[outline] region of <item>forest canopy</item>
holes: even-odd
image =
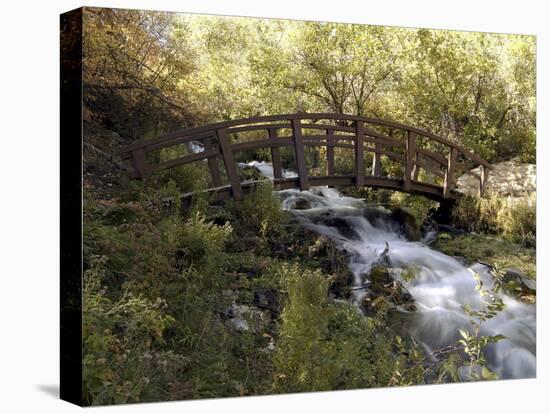
[[[84,58],[86,121],[101,123],[120,134],[127,141],[150,137],[178,128],[237,118],[282,113],[307,112],[330,112],[362,115],[392,120],[421,127],[469,147],[492,163],[518,156],[524,161],[535,162],[535,125],[536,42],[533,36],[450,31],[282,20],[208,16],[131,10],[85,9]]]

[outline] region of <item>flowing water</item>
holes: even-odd
[[[456,343],[460,339],[459,329],[470,329],[470,318],[463,310],[463,304],[479,310],[483,305],[473,274],[478,274],[486,287],[491,288],[493,281],[489,269],[480,263],[468,267],[456,259],[430,248],[426,243],[433,234],[428,234],[423,242],[411,242],[396,230],[380,206],[380,214],[371,214],[366,217],[365,211],[368,207],[362,200],[341,196],[334,188],[318,187],[307,191],[289,190],[279,191],[283,208],[298,216],[304,226],[330,238],[341,248],[349,253],[349,267],[354,276],[353,302],[359,303],[365,294],[364,286],[368,283],[368,274],[373,267],[382,265],[389,269],[393,278],[401,282],[415,300],[416,311],[412,312],[398,308],[398,312],[407,332],[421,344],[428,353]],[[507,338],[488,346],[485,350],[489,368],[503,379],[536,377],[536,311],[534,305],[523,303],[508,295],[500,294],[506,307],[498,315],[482,324],[480,335],[503,335]],[[240,168],[253,167],[269,179],[273,179],[273,169],[271,163],[252,161],[248,163],[240,163]],[[330,217],[337,217],[347,223],[347,231],[343,232],[340,227],[327,224]],[[307,199],[310,208],[298,210],[292,208],[298,198]],[[415,278],[403,277],[406,269],[415,269]],[[283,177],[295,177],[296,173],[284,170]],[[203,150],[198,144],[192,151]]]
[[[292,211],[306,227],[329,237],[350,255],[349,266],[354,276],[354,301],[359,303],[365,293],[361,288],[367,284],[369,271],[375,266],[387,267],[394,278],[402,283],[415,300],[416,311],[412,312],[397,308],[398,313],[409,334],[425,347],[428,353],[455,343],[460,338],[458,330],[470,328],[470,320],[461,307],[468,304],[472,309],[480,309],[483,305],[473,273],[479,274],[486,287],[492,287],[493,279],[488,268],[481,264],[466,266],[454,258],[432,249],[423,242],[411,242],[396,230],[382,208],[379,215],[370,214],[370,220],[365,217],[365,210],[370,208],[363,201],[349,197],[341,197],[336,190],[329,188],[316,188],[311,191],[286,190],[280,192],[283,208]],[[536,373],[536,317],[534,305],[523,303],[510,296],[501,294],[506,308],[495,317],[482,324],[480,335],[503,335],[507,338],[488,346],[485,352],[489,368],[499,374],[500,379],[534,377]],[[302,210],[292,210],[297,198],[306,198],[312,208]],[[329,217],[337,217],[346,223],[346,231],[342,232],[341,228],[326,224]],[[403,277],[405,270],[411,268],[415,270],[415,278]],[[348,233],[353,228],[353,234]]]

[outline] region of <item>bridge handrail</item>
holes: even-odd
[[[458,144],[425,130],[391,121],[360,116],[328,113],[298,113],[290,114],[263,116],[232,120],[175,131],[152,139],[143,139],[123,147],[123,153],[133,158],[134,166],[140,177],[146,179],[155,171],[205,159],[208,161],[214,187],[221,187],[222,181],[217,159],[222,157],[234,197],[238,199],[242,196],[237,167],[233,159],[233,152],[238,150],[271,147],[275,178],[282,178],[282,169],[279,151],[280,146],[294,146],[299,184],[301,189],[308,189],[308,177],[303,146],[327,146],[328,176],[334,175],[334,147],[355,148],[356,186],[364,186],[364,152],[374,153],[373,168],[373,176],[380,177],[380,156],[384,155],[404,162],[405,172],[403,179],[403,191],[410,191],[411,181],[418,180],[418,172],[420,168],[444,178],[443,197],[449,197],[455,185],[454,175],[461,172],[470,174],[478,179],[480,184],[480,195],[483,192],[491,165],[480,157]],[[204,151],[164,162],[152,167],[146,157],[147,153],[155,150],[200,140],[204,143]],[[268,131],[268,138],[242,143],[231,144],[227,135],[256,130]],[[448,147],[450,151],[448,156],[417,146],[417,136],[424,137]],[[406,135],[404,142],[367,127],[365,124],[381,126],[404,131]],[[469,160],[476,166],[481,166],[481,175],[475,174],[465,167],[457,160],[460,155]],[[316,122],[322,120],[352,122],[353,126],[323,123],[303,123],[304,120]],[[381,148],[383,146],[406,147],[403,155]],[[304,135],[303,130],[325,130],[326,135]],[[277,131],[282,129],[291,130],[291,136],[277,136]],[[428,161],[444,166],[444,171],[433,167]],[[335,135],[334,131],[350,133],[354,135]],[[374,144],[374,147],[365,148],[364,143]],[[344,143],[340,141],[351,141],[354,143]]]

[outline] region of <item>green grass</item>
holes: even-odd
[[[451,236],[444,234],[440,234],[438,239],[432,247],[448,255],[459,256],[466,258],[469,262],[481,261],[489,263],[497,263],[504,267],[510,267],[519,270],[529,277],[536,278],[536,256],[534,248],[527,248],[502,238],[487,235],[473,234],[468,234],[457,236]]]

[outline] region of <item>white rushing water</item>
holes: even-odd
[[[410,242],[392,226],[385,214],[371,215],[371,221],[364,216],[366,205],[362,200],[351,197],[342,197],[335,188],[315,187],[309,191],[289,190],[279,191],[283,209],[290,210],[301,219],[303,225],[334,240],[341,249],[345,249],[350,255],[349,266],[354,276],[353,300],[358,303],[365,294],[364,290],[369,272],[375,265],[382,265],[389,269],[393,278],[401,282],[413,297],[416,307],[414,312],[398,309],[407,332],[426,348],[428,353],[456,343],[460,338],[459,329],[471,329],[470,318],[462,309],[466,305],[479,310],[483,305],[473,274],[478,274],[486,287],[492,287],[493,279],[488,268],[480,263],[467,267],[454,258],[432,249],[422,242]],[[498,315],[482,324],[480,335],[503,335],[507,338],[487,346],[484,352],[490,369],[495,372],[503,379],[536,377],[536,309],[534,305],[523,303],[508,295],[500,294],[506,307]],[[253,167],[269,179],[273,179],[273,169],[270,163],[254,161],[247,163],[240,163],[240,167]],[[348,230],[343,234],[341,229],[327,224],[326,217],[337,217],[345,222]],[[293,210],[298,198],[307,200],[306,209]],[[404,270],[414,268],[415,278],[402,278]],[[284,177],[295,177],[296,173],[284,170]],[[384,209],[379,207],[380,212],[384,214]],[[380,259],[384,255],[384,264]]]
[[[303,210],[292,210],[302,221],[303,225],[332,239],[350,254],[349,266],[354,276],[354,287],[366,286],[369,271],[375,266],[382,265],[390,269],[391,275],[403,284],[415,300],[416,312],[399,310],[407,331],[430,352],[455,343],[460,338],[458,329],[470,329],[470,318],[463,312],[462,305],[468,305],[473,309],[478,309],[483,305],[480,295],[476,288],[477,283],[473,276],[475,271],[487,287],[492,286],[492,277],[487,267],[480,263],[468,268],[454,258],[432,249],[421,242],[411,242],[396,231],[383,213],[371,221],[364,217],[365,202],[354,198],[339,196],[335,189],[317,188],[312,191],[285,190],[280,192],[284,209],[290,209],[298,197],[308,199],[311,208]],[[485,352],[489,368],[498,373],[500,378],[533,378],[536,373],[536,317],[534,305],[523,303],[509,296],[501,294],[506,308],[494,318],[482,324],[481,335],[503,335],[507,338],[488,346]],[[348,223],[344,235],[339,228],[325,224],[325,217],[338,217]],[[415,277],[410,281],[401,277],[402,270],[415,268]],[[354,300],[359,303],[365,291],[357,288],[354,292]],[[353,235],[349,235],[349,229],[353,230]],[[384,255],[384,263],[379,259]]]

